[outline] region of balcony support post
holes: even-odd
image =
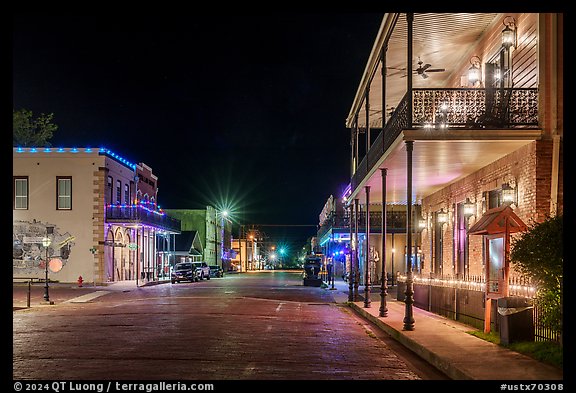
[[[407,211],[406,246],[406,274],[405,307],[405,316],[403,320],[404,325],[403,329],[409,331],[414,330],[414,326],[413,307],[414,299],[412,267],[412,163],[413,141],[406,141],[407,161]]]
[[[407,43],[407,89],[408,105],[407,110],[408,128],[411,129],[412,127],[413,119],[412,115],[413,101],[412,91],[413,85],[413,27],[414,13],[407,13],[406,17],[408,25],[407,38],[408,42]]]
[[[365,186],[366,200],[366,210],[365,241],[366,245],[365,254],[365,289],[364,304],[364,308],[368,308],[371,306],[370,293],[370,268],[371,270],[370,261],[370,209],[370,186]]]
[[[368,156],[369,151],[371,146],[371,142],[370,123],[369,124],[370,118],[370,104],[369,100],[370,92],[369,85],[366,89],[365,101],[366,123],[366,144],[365,155],[366,159],[365,161],[367,166],[366,170],[368,173],[370,166]]]
[[[347,207],[349,212],[349,227],[350,241],[349,252],[350,250],[349,257],[349,262],[350,262],[348,279],[349,283],[349,288],[348,301],[353,303],[354,299],[354,293],[353,295],[354,287],[354,279],[355,249],[353,243],[353,206],[350,202]]]
[[[354,127],[354,172],[355,174],[358,167],[359,161],[359,137],[358,118],[358,114],[357,112],[355,116]]]
[[[388,313],[387,305],[386,301],[387,291],[387,283],[386,260],[386,255],[387,251],[386,246],[387,219],[386,214],[386,184],[387,168],[381,169],[382,181],[382,199],[381,232],[382,236],[381,241],[381,248],[382,252],[381,261],[382,265],[381,272],[381,293],[380,291],[381,302],[379,310],[379,317],[387,317]]]
[[[355,273],[354,278],[354,302],[358,301],[359,295],[359,289],[360,271],[359,267],[358,244],[358,228],[359,206],[359,200],[354,198],[354,224],[355,228],[354,251],[355,255],[354,256],[355,265],[354,272]]]
[[[386,45],[382,47],[381,56],[381,64],[382,86],[382,131],[383,133],[385,128],[386,122],[386,76],[387,72],[386,63],[386,57],[387,47]],[[385,139],[386,138],[382,138],[383,144]]]

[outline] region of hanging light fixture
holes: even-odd
[[[468,73],[468,81],[474,85],[479,81],[481,80],[481,68],[480,70],[481,59],[477,56],[473,56],[470,60],[470,64],[473,65],[469,68]]]
[[[515,18],[511,17],[512,16],[508,16],[504,18],[503,24],[505,27],[501,34],[502,38],[502,46],[508,50],[512,47],[516,48],[516,43],[517,33],[516,22]]]

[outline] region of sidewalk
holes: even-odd
[[[135,288],[135,281],[123,281],[104,285],[95,285],[86,282],[80,287],[75,283],[49,283],[48,289],[49,299],[52,304],[44,300],[45,286],[44,282],[34,282],[30,287],[30,308],[51,306],[69,302],[88,302],[96,297],[104,295],[112,291],[120,291]],[[13,281],[13,311],[20,310],[28,308],[28,283],[23,281]],[[150,283],[146,285],[151,285],[154,283]]]
[[[369,308],[364,308],[364,286],[359,286],[360,301],[349,304],[354,311],[371,321],[389,335],[455,380],[563,380],[563,371],[524,355],[478,338],[465,332],[476,330],[472,327],[429,312],[413,306],[414,330],[410,331],[403,330],[403,321],[405,313],[405,303],[395,300],[395,296],[387,295],[386,300],[388,317],[379,317],[379,309],[381,304],[380,287],[371,288],[371,304]],[[331,289],[331,283],[326,290],[332,291],[336,303],[348,303],[348,283],[340,280],[334,283],[335,291]]]

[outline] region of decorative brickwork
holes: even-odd
[[[93,173],[94,177],[93,220],[92,224],[93,228],[93,241],[96,252],[93,254],[94,258],[94,270],[95,274],[94,281],[98,283],[103,283],[105,275],[104,270],[104,226],[105,222],[104,209],[105,203],[104,199],[106,186],[106,168],[101,168]]]

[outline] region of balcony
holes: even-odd
[[[404,96],[390,117],[383,130],[372,143],[368,152],[359,164],[351,180],[352,191],[356,189],[385,153],[405,130],[415,130],[426,131],[418,136],[427,140],[474,140],[483,138],[482,134],[494,135],[494,131],[507,130],[506,138],[518,133],[518,139],[523,137],[527,130],[538,129],[538,90],[533,88],[490,88],[486,89],[470,88],[444,88],[430,89],[414,88],[412,92],[412,106],[410,111],[408,95]]]
[[[120,224],[145,225],[173,233],[179,234],[181,231],[181,224],[180,220],[170,217],[163,213],[153,210],[141,205],[106,205],[105,212],[106,222]]]
[[[349,232],[350,219],[349,214],[346,213],[342,214],[334,214],[327,219],[320,228],[317,235],[320,240],[331,230],[335,232]],[[386,223],[387,229],[387,233],[404,233],[406,230],[406,211],[388,211]],[[370,233],[381,233],[381,228],[382,212],[378,211],[370,212]],[[358,230],[360,233],[364,233],[366,224],[366,216],[365,212],[360,214],[358,221]],[[353,227],[351,231],[355,231]]]

